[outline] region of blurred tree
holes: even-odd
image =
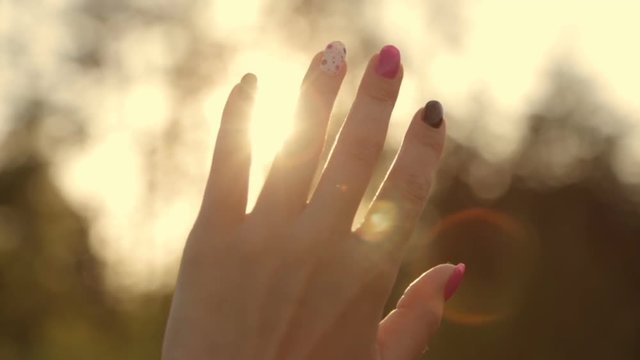
[[[494,163],[473,147],[451,141],[431,202],[418,229],[389,307],[413,278],[438,261],[465,261],[469,266],[466,282],[451,303],[445,323],[428,356],[432,359],[640,359],[640,295],[638,259],[640,252],[640,214],[627,189],[619,182],[610,164],[612,150],[623,128],[607,126],[619,118],[600,97],[590,81],[564,64],[551,72],[546,91],[530,110],[530,127],[520,149],[504,163]],[[60,146],[83,142],[87,120],[75,108],[61,105],[52,99],[57,92],[41,85],[39,77],[29,72],[28,86],[10,114],[10,131],[0,146],[0,359],[158,359],[170,295],[163,292],[117,297],[104,286],[103,266],[89,242],[89,215],[76,212],[63,196],[50,175],[52,156]],[[170,190],[184,173],[175,170],[183,155],[175,143],[186,142],[183,108],[218,80],[214,74],[224,71],[236,48],[220,34],[205,35],[194,20],[203,1],[166,2],[85,0],[76,3],[67,23],[73,35],[69,61],[76,76],[89,78],[100,74],[124,83],[137,74],[129,73],[124,60],[141,54],[119,54],[114,49],[131,32],[157,27],[177,37],[166,36],[170,49],[182,49],[163,75],[172,90],[169,119],[159,141],[142,142],[150,203],[161,194],[158,183]],[[310,36],[337,19],[321,15],[341,12],[343,25],[358,30],[354,63],[359,62],[381,42],[363,14],[369,1],[268,1],[269,25],[281,28],[282,36],[301,48],[309,44]],[[524,234],[522,245],[484,217],[474,217],[445,234],[431,231],[455,214],[479,207],[512,220]],[[440,29],[443,43],[461,44],[461,31],[449,20],[460,21],[459,11],[440,0],[428,2],[433,9],[449,9],[451,14],[427,19]],[[396,150],[391,147],[385,151],[367,196],[372,196]],[[310,27],[309,36],[294,36],[299,27]],[[336,134],[340,121],[332,123],[331,137]],[[342,119],[345,109],[339,109],[336,119]]]
[[[102,265],[93,253],[88,240],[88,220],[74,211],[62,196],[51,178],[47,161],[39,150],[41,117],[54,111],[40,100],[31,100],[15,117],[15,125],[0,149],[3,164],[0,168],[0,359],[126,359],[157,358],[169,296],[158,294],[148,298],[135,299],[124,307],[107,293],[101,276]]]
[[[450,306],[450,314],[427,358],[434,359],[604,359],[637,359],[640,355],[640,293],[638,261],[640,254],[640,208],[618,180],[611,166],[611,154],[620,133],[606,128],[621,119],[598,95],[590,81],[567,66],[557,66],[549,77],[549,86],[531,110],[530,129],[518,155],[507,164],[490,163],[479,153],[461,144],[451,142],[440,173],[438,185],[424,218],[424,231],[418,231],[412,249],[413,255],[401,273],[395,295],[389,304],[389,309],[406,284],[421,271],[442,261],[463,261],[468,264],[468,277]],[[473,208],[487,209],[444,232],[428,232],[435,225]],[[510,179],[504,192],[490,198],[475,182],[502,182],[505,176]],[[488,214],[498,214],[517,226],[523,234],[522,239],[495,225]],[[466,175],[469,169],[479,165],[485,168],[480,178]]]

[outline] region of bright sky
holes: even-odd
[[[11,58],[0,55],[0,138],[11,103],[21,96],[25,83],[37,78],[57,102],[71,105],[93,120],[87,125],[91,141],[74,153],[59,154],[54,171],[64,191],[78,208],[98,213],[92,232],[92,243],[110,266],[110,280],[117,286],[140,289],[171,285],[181,249],[198,206],[224,98],[232,85],[248,70],[259,76],[259,118],[255,120],[253,136],[255,154],[251,198],[257,195],[263,172],[287,131],[291,104],[311,53],[294,52],[273,29],[260,26],[262,0],[211,1],[193,22],[207,33],[222,36],[241,49],[225,74],[218,74],[221,86],[186,104],[181,114],[193,122],[193,131],[187,135],[190,158],[173,159],[179,168],[161,165],[151,173],[162,179],[162,171],[178,172],[184,179],[176,184],[159,183],[172,191],[151,200],[146,194],[149,184],[145,174],[147,161],[144,141],[159,141],[171,110],[169,89],[161,76],[182,49],[167,47],[165,32],[145,27],[118,39],[109,50],[109,63],[128,75],[127,81],[110,77],[108,71],[100,78],[88,78],[65,66],[64,54],[69,45],[62,9],[73,1],[57,0],[42,6],[19,2],[0,2],[0,54],[18,43],[19,55]],[[458,140],[473,141],[472,135],[490,142],[495,135],[501,139],[488,155],[498,160],[507,156],[517,145],[524,123],[521,116],[546,80],[546,73],[554,61],[567,60],[593,78],[604,96],[634,127],[629,131],[619,163],[621,169],[640,168],[640,103],[636,98],[640,91],[640,54],[633,34],[640,34],[640,2],[632,0],[564,0],[526,0],[432,1],[427,9],[423,0],[377,0],[363,16],[371,21],[373,31],[402,50],[406,68],[405,80],[395,114],[392,136],[400,136],[412,113],[428,98],[439,98],[453,114],[466,112],[474,95],[483,94],[493,115],[484,126],[488,132],[469,134],[473,123],[449,123],[450,135]],[[462,3],[462,10],[451,14],[462,35],[459,47],[446,46],[442,35],[429,25],[438,22],[438,16],[431,14],[427,23],[423,15],[453,3]],[[360,36],[347,20],[336,16],[334,26],[309,40],[319,49],[332,40],[341,39],[348,45]],[[353,64],[339,103],[347,107],[363,64]],[[640,173],[626,170],[622,174],[634,182],[640,180]],[[79,103],[73,94],[84,93],[87,99]],[[179,40],[182,35],[177,29],[170,34]]]

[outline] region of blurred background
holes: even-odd
[[[292,101],[311,56],[335,39],[347,45],[349,70],[332,119],[330,137],[334,136],[348,109],[368,57],[389,42],[402,49],[405,77],[382,160],[365,201],[369,200],[391,162],[413,112],[433,97],[445,104],[449,136],[446,153],[430,203],[415,234],[390,301],[391,306],[411,280],[436,263],[465,261],[468,271],[460,291],[449,303],[441,331],[432,344],[427,359],[640,359],[640,101],[640,51],[638,47],[640,4],[634,0],[518,0],[287,0],[0,0],[0,359],[157,359],[181,250],[197,210],[205,182],[224,98],[245,71],[259,76],[258,111],[253,124],[253,162],[250,201],[254,201],[273,156],[289,129]]]

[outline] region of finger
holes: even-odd
[[[318,161],[324,145],[327,126],[338,91],[346,72],[346,50],[342,42],[336,41],[327,45],[324,51],[317,54],[311,62],[302,84],[298,101],[293,133],[284,145],[274,161],[262,191],[255,207],[254,213],[268,212],[271,218],[278,218],[285,219],[301,211],[307,201],[313,176],[318,166]]]
[[[389,45],[382,48],[380,52],[371,59],[361,82],[356,98],[341,130],[334,148],[309,205],[309,212],[324,225],[332,228],[336,226],[350,229],[353,218],[369,181],[384,144],[389,121],[399,90],[403,73],[398,49]]]
[[[355,232],[362,239],[374,241],[383,245],[384,251],[392,256],[398,263],[403,255],[404,246],[409,238],[424,207],[430,191],[433,177],[441,156],[445,140],[446,127],[444,123],[443,109],[440,103],[436,101],[431,101],[416,113],[406,133],[399,152],[379,191],[371,205],[363,222]]]
[[[459,264],[455,266],[450,264],[443,264],[433,268],[414,281],[407,289],[399,301],[396,308],[380,323],[378,330],[378,347],[382,360],[415,360],[427,349],[427,345],[439,327],[441,320],[445,301],[452,296],[462,279],[465,271],[465,264]]]
[[[257,80],[255,75],[248,73],[242,78],[241,82],[234,87],[229,96],[223,112],[214,152],[209,178],[206,186],[201,213],[207,220],[228,226],[233,226],[240,223],[244,217],[246,208],[250,163],[250,145],[249,136],[250,114],[253,103]]]

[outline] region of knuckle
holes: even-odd
[[[411,140],[420,146],[436,154],[440,153],[444,145],[444,137],[438,134],[433,132],[432,129],[421,126],[421,129],[415,129],[419,131],[410,131],[409,133],[411,136]]]
[[[383,103],[393,103],[396,101],[398,94],[398,88],[393,86],[376,86],[378,87],[369,88],[366,94],[368,97],[375,101]]]
[[[430,338],[435,333],[440,326],[443,312],[441,307],[433,305],[426,307],[423,315],[424,319],[424,323],[428,324],[427,330]]]
[[[404,178],[400,187],[402,196],[412,207],[419,208],[423,207],[429,195],[431,187],[431,179],[429,176],[412,173],[408,175]]]
[[[234,159],[237,153],[237,151],[231,142],[224,141],[220,141],[216,146],[214,153],[214,166],[219,166],[215,162],[219,162],[230,161],[227,159]]]
[[[361,136],[348,143],[346,150],[350,158],[365,166],[374,166],[377,162],[378,158],[384,147],[384,139],[371,136]]]
[[[374,283],[385,288],[394,282],[397,276],[397,272],[400,264],[397,259],[391,255],[390,248],[392,245],[387,242],[383,241],[374,242],[367,240],[367,236],[360,233],[353,233],[358,242],[357,253],[361,256],[356,263],[356,267],[360,269],[364,277],[375,279]],[[358,231],[362,231],[360,228]]]
[[[396,277],[399,269],[399,263],[391,257],[387,253],[382,256],[378,263],[379,271],[379,281],[386,286],[390,284],[394,283]]]
[[[242,262],[246,263],[257,264],[261,264],[264,258],[268,257],[270,249],[264,247],[264,243],[266,242],[261,239],[249,238],[241,239],[234,245],[233,251],[229,251],[228,253],[234,253]]]
[[[225,245],[228,250],[227,253],[232,256],[237,256],[246,263],[252,263],[257,264],[261,263],[264,259],[269,258],[274,254],[275,242],[271,241],[272,234],[263,228],[250,224],[253,226],[243,226],[234,237],[233,241],[228,241]]]
[[[394,283],[398,269],[398,264],[394,262],[381,259],[364,268],[368,270],[368,272],[362,274],[362,280],[363,287],[362,291],[366,292],[367,298],[385,298],[388,294],[389,289]]]
[[[241,138],[247,135],[247,128],[244,124],[240,124],[236,122],[230,121],[222,121],[219,130],[219,134],[225,138]]]

